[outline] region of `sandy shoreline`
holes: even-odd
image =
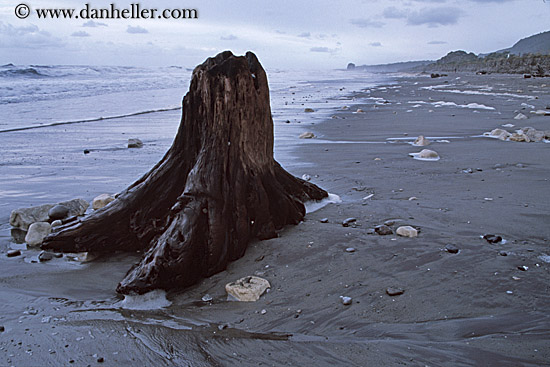
[[[522,102],[544,110],[550,103],[549,79],[522,79],[518,76],[452,74],[447,78],[400,77],[393,84],[375,88],[356,97],[367,102],[336,113],[334,118],[310,128],[318,137],[299,145],[294,152],[300,162],[289,170],[296,175],[310,174],[313,182],[342,198],[342,204],[331,204],[311,214],[298,226],[286,228],[277,239],[252,243],[245,256],[224,271],[185,291],[168,293],[171,307],[153,311],[117,309],[116,284],[135,258],[117,255],[85,265],[25,264],[22,259],[1,259],[0,294],[5,301],[0,318],[0,365],[32,366],[85,365],[144,365],[167,366],[349,365],[470,366],[540,366],[550,361],[550,266],[541,256],[550,255],[550,183],[550,144],[507,142],[477,136],[505,124],[550,130],[550,116],[534,116]],[[271,281],[272,290],[255,303],[226,302],[224,284],[253,273]],[[422,150],[401,139],[423,135],[450,142],[433,142],[428,148],[437,151],[442,159],[436,162],[416,161],[407,155]],[[420,228],[419,238],[371,235],[368,230],[393,218],[393,231],[401,224]],[[82,170],[81,177],[88,177],[94,189],[107,191],[108,186],[124,188],[127,178],[140,175],[136,171],[116,182],[103,182],[96,172]],[[161,155],[152,130],[148,154],[139,153],[123,162],[130,167],[134,158],[156,162]],[[479,238],[487,232],[503,236],[506,244],[490,244]],[[84,158],[76,142],[67,160],[76,165]],[[42,167],[43,173],[35,178],[49,186],[48,171],[59,167]],[[59,200],[72,198],[71,184],[59,190]],[[386,294],[387,287],[403,288],[403,295],[391,297]],[[341,222],[350,216],[357,219],[355,227],[342,227]],[[460,250],[457,255],[444,251],[446,244],[453,244]],[[339,296],[353,297],[353,305],[343,306]],[[12,145],[23,144],[24,135],[13,135]],[[526,120],[513,120],[517,110],[530,117]],[[459,107],[474,103],[495,109]],[[106,161],[97,164],[107,170],[117,170]],[[200,301],[206,293],[213,297],[211,302]],[[452,102],[456,104],[438,107],[436,102]],[[474,93],[445,92],[442,88]],[[1,204],[18,206],[15,201]],[[5,248],[7,237],[0,238]]]

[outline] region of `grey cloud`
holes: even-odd
[[[438,7],[434,8],[426,8],[416,11],[410,13],[407,18],[407,24],[412,25],[422,25],[427,24],[432,27],[435,27],[439,25],[449,25],[456,24],[462,15],[462,11],[460,9],[453,7]]]
[[[437,45],[446,44],[449,42],[443,41],[429,41],[431,42],[427,42],[427,44],[432,45]]]
[[[311,36],[310,32],[303,32],[303,33],[296,35],[299,37],[306,38],[310,38]]]
[[[135,27],[129,25],[127,28],[126,32],[132,34],[141,34],[150,33],[146,29],[139,26],[135,26]]]
[[[364,18],[362,19],[352,19],[351,18],[350,23],[361,28],[379,28],[384,27],[385,23],[379,21],[375,21],[370,19],[366,19]]]
[[[229,41],[238,39],[238,37],[232,34],[230,34],[226,36],[221,36],[220,39],[223,40],[227,40]]]
[[[16,47],[23,48],[44,48],[58,46],[62,46],[64,43],[58,38],[53,36],[48,32],[40,29],[38,26],[34,25],[16,27],[8,23],[4,23],[0,21],[0,48]]]
[[[382,43],[378,42],[373,42],[368,44],[371,46],[374,47],[381,47],[382,45]]]
[[[107,27],[108,25],[104,23],[98,22],[92,21],[94,20],[89,20],[89,21],[82,24],[82,27],[98,27],[103,26]]]
[[[84,31],[78,31],[73,33],[70,35],[73,37],[90,37],[90,34]]]
[[[407,18],[407,11],[403,10],[400,10],[395,7],[391,7],[385,8],[383,12],[383,16],[388,19],[394,19]]]

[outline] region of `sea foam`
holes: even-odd
[[[324,199],[319,201],[309,201],[304,203],[305,209],[306,209],[306,213],[311,213],[316,211],[322,208],[331,203],[340,203],[342,202],[341,198],[337,195],[329,193],[327,198]]]
[[[142,295],[125,295],[125,298],[117,304],[117,306],[124,309],[141,310],[151,310],[163,308],[168,307],[172,304],[166,297],[166,291],[162,290],[154,290],[149,292]]]

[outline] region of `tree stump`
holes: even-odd
[[[63,226],[60,231],[49,235],[42,244],[43,249],[68,252],[92,251],[97,252],[132,251],[140,250],[145,252],[141,262],[133,266],[116,289],[123,294],[137,293],[142,294],[157,288],[164,289],[185,287],[225,269],[228,263],[243,256],[249,242],[254,239],[269,239],[277,236],[277,231],[286,225],[299,223],[305,215],[304,201],[324,199],[328,194],[315,185],[293,176],[284,170],[273,158],[273,123],[271,115],[268,84],[265,72],[253,52],[239,57],[227,51],[208,59],[194,69],[189,92],[183,98],[182,119],[175,140],[163,159],[146,174],[123,192],[108,206],[74,223]]]

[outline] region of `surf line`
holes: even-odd
[[[39,125],[22,127],[2,130],[0,130],[0,133],[14,132],[41,128],[52,127],[62,125],[76,124],[80,123],[95,122],[135,116],[153,113],[179,110],[183,107],[175,107],[173,108],[166,108],[151,110],[137,112],[128,114],[113,116],[95,118],[89,119],[70,121],[57,122],[48,124]]]

